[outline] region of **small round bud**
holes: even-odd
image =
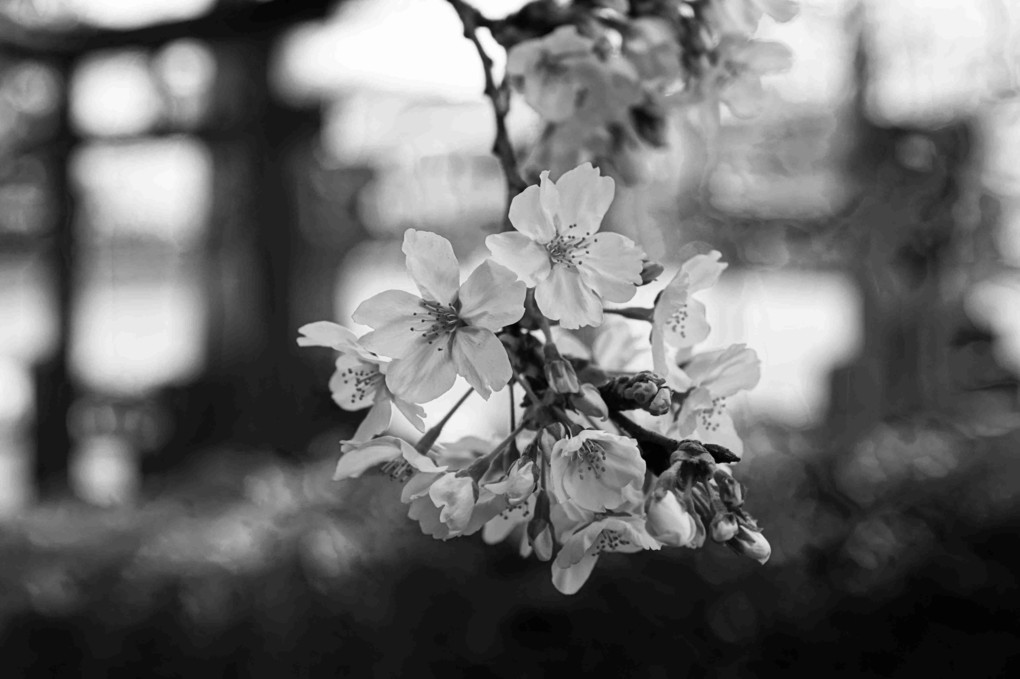
[[[697,526],[693,516],[682,506],[674,492],[667,492],[659,498],[654,498],[648,503],[646,525],[649,532],[655,539],[664,544],[677,547],[688,546],[695,540],[697,533]]]
[[[565,359],[559,358],[545,363],[544,369],[546,379],[551,389],[557,393],[562,394],[573,394],[578,392],[580,388],[575,372],[571,364]]]
[[[732,539],[736,534],[739,527],[736,519],[733,514],[728,512],[715,515],[710,526],[710,530],[713,540],[720,543],[726,542]]]
[[[667,387],[661,387],[646,408],[650,414],[658,416],[669,412],[672,396],[671,390]]]
[[[664,271],[664,267],[657,262],[650,260],[645,260],[643,263],[643,267],[641,273],[641,285],[646,285],[657,279]]]
[[[744,555],[754,559],[762,564],[766,563],[771,555],[771,547],[767,540],[760,532],[752,530],[742,525],[741,525],[733,538],[728,544],[732,546],[735,550]]]
[[[574,408],[588,416],[603,419],[607,418],[609,413],[608,409],[598,390],[590,384],[586,383],[580,386],[579,393],[575,394],[570,397],[570,401]]]

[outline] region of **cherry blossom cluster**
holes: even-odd
[[[588,578],[601,553],[698,547],[712,540],[764,563],[771,551],[755,521],[744,510],[744,491],[728,467],[740,459],[744,448],[727,411],[726,399],[757,384],[760,366],[754,351],[741,345],[715,351],[694,351],[709,333],[705,307],[695,296],[715,283],[725,267],[717,251],[688,258],[650,308],[621,306],[663,272],[631,239],[599,229],[614,196],[614,181],[586,162],[552,182],[547,173],[512,200],[508,216],[515,230],[487,237],[489,256],[463,280],[452,245],[440,235],[409,229],[403,239],[406,266],[419,294],[390,289],[366,300],[353,312],[353,320],[372,329],[361,337],[339,325],[321,321],[300,328],[299,345],[328,347],[339,353],[329,385],[335,404],[348,411],[369,409],[355,434],[342,443],[335,479],[350,479],[376,469],[403,484],[401,498],[425,533],[442,540],[479,533],[488,544],[515,537],[522,553],[551,563],[553,584],[563,593],[575,593]],[[511,404],[503,440],[470,437],[455,441],[441,440],[442,430],[455,411],[471,397],[486,399],[507,388]],[[471,388],[436,425],[426,430],[423,405],[450,391],[459,375]],[[395,409],[421,433],[413,442],[390,432]],[[578,330],[598,333],[590,346],[579,341]]]
[[[507,79],[544,121],[541,136],[522,168],[526,175],[534,176],[542,169],[550,169],[554,177],[584,161],[593,161],[626,184],[641,184],[649,178],[650,149],[668,145],[668,112],[682,108],[711,136],[718,130],[721,105],[740,117],[753,116],[763,103],[761,75],[790,68],[792,54],[784,44],[753,39],[763,16],[785,23],[798,13],[796,0],[574,0],[567,2],[536,0],[511,17],[488,24],[494,35],[508,50]]]

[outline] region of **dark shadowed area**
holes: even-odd
[[[765,79],[763,111],[751,120],[726,117],[714,149],[688,123],[676,120],[677,149],[657,159],[651,185],[619,191],[607,221],[675,271],[685,243],[708,243],[730,263],[718,286],[705,294],[716,347],[744,341],[762,357],[762,383],[736,406],[747,453],[734,470],[774,550],[765,567],[714,544],[703,549],[604,555],[587,586],[571,597],[553,589],[548,564],[519,558],[516,544],[485,545],[479,536],[435,542],[407,519],[398,484],[379,476],[332,482],[340,441],[351,436],[360,415],[337,409],[326,386],[336,355],[296,345],[297,327],[325,318],[346,324],[360,299],[390,287],[408,287],[399,243],[405,228],[429,229],[450,238],[463,262],[481,260],[485,236],[502,228],[505,186],[499,163],[490,153],[495,130],[477,55],[446,0],[14,0],[0,3],[0,677],[538,677],[552,674],[649,677],[866,676],[1011,676],[1020,671],[1020,378],[1020,12],[1007,0],[805,0],[797,20],[762,23],[763,35],[791,45],[795,67]],[[493,435],[508,404],[504,393],[487,409],[457,412],[450,433]],[[506,126],[522,150],[540,131],[534,113],[515,98]],[[488,16],[507,15],[523,2],[476,2]],[[430,421],[440,419],[463,389],[427,405]]]

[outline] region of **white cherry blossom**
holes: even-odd
[[[603,317],[603,302],[626,302],[632,298],[641,280],[644,252],[632,241],[621,234],[597,232],[614,196],[614,181],[601,175],[589,162],[568,171],[554,183],[543,171],[540,184],[531,186],[514,198],[510,206],[509,219],[517,231],[487,236],[486,244],[496,262],[508,268],[529,287],[534,287],[536,304],[543,314],[568,329],[600,325]]]
[[[598,430],[590,429],[582,431],[576,436],[561,439],[553,446],[550,463],[551,485],[554,493],[560,501],[573,503],[584,510],[599,512],[614,510],[632,501],[635,494],[640,495],[646,469],[646,465],[634,439]]]
[[[684,262],[675,276],[662,292],[655,304],[651,337],[653,369],[659,375],[666,376],[669,371],[667,349],[686,349],[706,339],[710,330],[704,304],[691,296],[695,293],[713,286],[728,265],[719,261],[722,253],[714,251],[708,254],[695,255]]]
[[[673,425],[671,434],[680,437],[692,436],[700,441],[725,446],[738,456],[743,453],[743,443],[736,431],[733,421],[727,409],[727,399],[741,391],[752,389],[760,380],[760,362],[755,351],[742,344],[735,344],[725,349],[696,354],[677,369],[671,371],[668,378],[670,387],[678,391],[690,391]]]
[[[418,452],[411,444],[397,437],[391,436],[384,436],[364,441],[341,441],[341,455],[334,474],[334,481],[358,477],[367,470],[382,466],[383,470],[395,478],[402,478],[414,470],[427,473],[439,473],[445,471],[446,466],[437,466],[431,458]]]
[[[421,292],[420,296],[397,290],[390,290],[371,297],[360,305],[353,315],[355,321],[374,328],[362,338],[362,343],[371,350],[394,359],[386,372],[386,382],[391,391],[410,402],[427,402],[450,390],[458,373],[484,398],[504,387],[513,375],[506,351],[494,332],[519,320],[524,312],[525,286],[516,280],[511,272],[490,261],[482,262],[461,286],[458,261],[448,240],[435,234],[408,229],[405,233],[403,245],[408,270]]]
[[[334,323],[323,321],[308,324],[299,328],[298,344],[303,347],[314,346],[329,347],[341,353],[335,364],[335,369],[329,381],[329,386],[333,400],[341,408],[348,411],[355,411],[370,408],[351,440],[356,441],[366,441],[390,428],[393,405],[420,431],[424,431],[424,408],[394,395],[386,385],[385,374],[389,361],[366,349],[350,330]]]
[[[564,533],[560,538],[563,545],[552,566],[552,578],[554,586],[563,594],[574,594],[586,582],[601,554],[605,552],[633,553],[644,550],[658,550],[662,545],[647,532],[642,517],[631,514],[617,516],[595,515],[591,521]]]

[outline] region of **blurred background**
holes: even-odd
[[[694,129],[677,121],[675,148],[660,158],[652,185],[619,191],[608,226],[638,239],[650,253],[674,253],[693,240],[720,249],[731,266],[707,299],[715,346],[745,341],[763,357],[763,378],[738,411],[748,451],[737,470],[774,550],[765,568],[718,548],[607,556],[579,595],[564,598],[550,586],[548,564],[519,560],[512,546],[485,547],[477,537],[436,544],[405,518],[398,487],[383,479],[331,482],[338,444],[358,422],[329,400],[330,351],[296,348],[297,327],[323,318],[344,322],[367,293],[407,285],[398,240],[409,226],[447,235],[466,263],[483,257],[483,238],[501,227],[505,183],[489,150],[494,129],[476,54],[448,3],[436,0],[4,0],[0,5],[0,670],[3,676],[541,676],[561,671],[623,676],[771,676],[792,671],[841,676],[1004,676],[1017,669],[1020,550],[1020,163],[1020,9],[1010,0],[803,0],[800,17],[786,25],[763,23],[760,35],[787,43],[796,54],[793,70],[766,79],[766,110],[752,120],[727,119],[711,154]],[[508,120],[513,140],[526,149],[539,123],[521,100]],[[451,426],[460,433],[494,432],[500,424],[463,411]],[[520,8],[520,0],[478,2],[492,18]],[[506,60],[490,39],[498,70]]]

